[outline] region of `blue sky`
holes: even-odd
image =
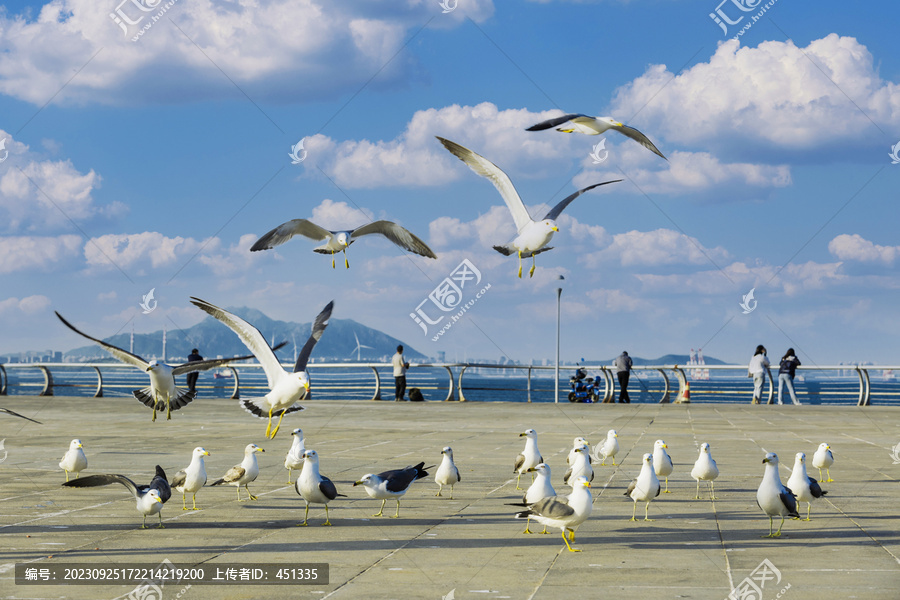
[[[557,277],[562,274],[562,359],[613,357],[623,349],[648,358],[702,347],[706,355],[744,363],[760,342],[777,358],[791,345],[807,365],[857,361],[898,365],[900,236],[897,232],[900,168],[888,155],[900,139],[900,59],[895,38],[900,6],[883,0],[852,11],[846,2],[776,2],[736,40],[731,40],[767,3],[663,0],[504,2],[461,0],[446,14],[437,0],[176,2],[134,42],[131,37],[167,3],[145,0],[143,13],[134,2],[8,2],[0,12],[0,136],[8,153],[0,169],[0,353],[81,346],[52,316],[55,309],[94,336],[192,326],[205,315],[187,302],[192,294],[222,306],[253,306],[280,320],[309,321],[333,297],[336,315],[380,329],[433,356],[444,350],[448,359],[549,359],[554,355]],[[550,252],[539,255],[534,278],[516,279],[516,261],[490,249],[513,238],[512,219],[494,187],[443,149],[436,134],[469,147],[506,170],[535,217],[580,187],[611,179],[625,180],[581,196],[564,211]],[[439,260],[406,255],[384,240],[365,238],[349,248],[350,269],[336,268],[303,237],[265,253],[248,252],[259,235],[292,218],[308,218],[329,229],[355,227],[378,217],[397,221],[431,245]],[[523,129],[560,111],[612,116],[643,131],[669,159],[668,163],[625,137],[606,133],[607,160],[595,166],[589,154],[602,137]],[[481,273],[478,285],[461,290],[467,312],[433,342],[452,314],[422,302],[465,259]],[[418,307],[442,323],[423,329],[409,316]],[[138,302],[153,287],[158,308],[144,315]],[[307,158],[294,166],[287,154],[302,138]],[[735,22],[726,35],[709,15],[717,10]],[[757,308],[746,315],[738,304],[752,288]],[[121,29],[109,15],[117,10],[139,24]]]

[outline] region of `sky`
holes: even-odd
[[[0,352],[67,350],[84,344],[52,315],[54,310],[96,337],[193,326],[206,315],[188,302],[193,295],[223,307],[251,306],[276,319],[308,323],[333,298],[335,313],[395,336],[426,355],[454,360],[549,360],[555,356],[558,292],[562,360],[607,359],[623,351],[646,359],[695,349],[729,362],[746,363],[759,343],[776,359],[792,346],[805,366],[861,362],[900,365],[900,233],[900,59],[896,35],[900,3],[880,0],[855,9],[844,1],[674,0],[521,1],[463,0],[247,0],[212,2],[190,0],[7,2],[0,10]],[[515,237],[513,219],[494,186],[446,151],[434,136],[448,138],[484,156],[507,173],[535,219],[575,190],[615,178],[623,180],[581,195],[560,215],[551,250],[537,256],[534,277],[517,278],[517,259],[491,249]],[[349,269],[312,250],[318,243],[300,236],[273,250],[250,253],[249,248],[264,232],[298,217],[331,229],[350,229],[379,218],[395,221],[427,242],[437,260],[408,254],[381,237],[365,236],[348,249]],[[524,129],[565,112],[612,117],[646,133],[668,161],[614,131],[596,136]]]

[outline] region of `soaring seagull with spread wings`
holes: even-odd
[[[596,187],[620,181],[616,180],[595,184],[582,189],[569,196],[557,204],[539,221],[533,220],[507,174],[494,164],[478,154],[452,141],[437,136],[444,147],[470,167],[474,172],[490,180],[502,196],[513,217],[517,230],[517,236],[509,244],[492,246],[496,250],[506,256],[517,254],[519,261],[518,278],[522,277],[522,258],[532,257],[532,266],[528,275],[532,277],[535,269],[534,256],[553,248],[547,246],[555,232],[559,231],[555,220],[573,200],[582,194]]]
[[[150,387],[132,391],[134,397],[153,410],[152,422],[156,420],[158,410],[166,409],[167,420],[171,419],[171,412],[187,405],[194,399],[196,393],[176,386],[175,376],[197,371],[214,369],[231,362],[253,358],[253,355],[221,359],[217,359],[189,362],[174,366],[152,360],[148,362],[139,356],[89,335],[79,330],[56,312],[56,316],[72,331],[98,344],[119,361],[132,365],[148,373],[150,377]],[[285,345],[286,340],[272,350],[277,350]]]
[[[268,418],[266,438],[274,438],[278,431],[284,415],[305,409],[297,403],[308,395],[310,383],[306,367],[312,351],[324,332],[332,313],[334,302],[329,302],[316,318],[313,324],[310,336],[298,355],[293,371],[289,373],[281,365],[260,331],[236,315],[198,298],[192,297],[191,302],[232,329],[256,357],[265,372],[270,392],[261,398],[244,399],[240,401],[245,410],[260,418]],[[278,416],[278,423],[272,428],[272,416]]]
[[[638,130],[622,123],[610,117],[593,117],[586,115],[573,113],[550,119],[534,125],[525,130],[530,131],[540,131],[555,127],[559,131],[567,133],[577,132],[589,135],[598,135],[610,130],[616,131],[636,141],[649,150],[661,157],[667,159],[650,140],[647,136]],[[556,127],[569,123],[568,127]]]
[[[315,253],[332,254],[332,267],[335,267],[334,254],[343,251],[345,259],[345,267],[350,268],[345,249],[362,236],[373,234],[380,234],[398,246],[411,253],[434,259],[438,258],[434,252],[420,239],[409,231],[393,222],[385,220],[375,221],[351,230],[329,231],[306,219],[295,219],[284,223],[267,233],[254,243],[250,250],[255,251],[267,250],[285,243],[295,235],[301,235],[317,241],[325,241],[324,245],[314,248]]]
[[[124,485],[132,494],[136,501],[136,508],[143,516],[142,528],[146,528],[146,516],[154,514],[159,515],[159,528],[163,528],[161,517],[161,510],[164,503],[168,501],[171,496],[171,489],[164,470],[157,464],[155,475],[149,485],[138,485],[126,476],[115,474],[99,474],[73,480],[62,484],[67,487],[90,487],[103,486],[118,483]]]

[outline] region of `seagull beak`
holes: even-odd
[[[614,121],[614,125],[620,127],[624,126],[624,124],[620,122],[616,121]]]
[[[768,458],[767,457],[762,460],[762,463],[766,463],[770,462]]]
[[[210,453],[208,451],[204,451],[203,454],[203,455],[208,456],[210,456]]]
[[[591,486],[590,482],[587,482],[587,480],[584,484],[585,487],[590,488]]]
[[[559,231],[558,227],[554,225],[550,228],[555,232],[557,232]]]
[[[520,437],[525,437],[528,435],[524,433],[520,433],[519,436]]]
[[[308,391],[310,386],[309,382],[306,382],[303,384],[305,389]]]
[[[153,367],[152,366],[148,366],[145,371],[148,372],[152,371]]]
[[[354,487],[360,485],[364,485],[362,481],[355,481],[353,485]]]

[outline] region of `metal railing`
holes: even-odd
[[[439,392],[445,401],[467,401],[466,392],[473,396],[480,392],[523,392],[526,402],[532,402],[533,393],[553,393],[552,389],[537,389],[534,385],[535,380],[553,382],[552,377],[538,377],[539,373],[553,373],[555,366],[502,365],[481,363],[412,363],[411,374],[423,369],[445,372],[446,384],[442,385],[434,376],[426,377],[420,389]],[[133,366],[117,363],[0,363],[0,396],[9,394],[10,383],[9,370],[36,370],[41,373],[36,381],[16,381],[16,388],[40,388],[39,396],[52,396],[57,389],[77,388],[93,389],[93,397],[103,397],[105,389],[130,390],[135,388],[135,382],[113,383],[104,379],[104,371],[110,379],[116,376],[143,377]],[[747,365],[676,365],[636,366],[632,368],[638,387],[653,395],[659,403],[689,403],[692,395],[713,398],[723,394],[751,396],[752,384],[737,385],[738,379],[733,380],[729,387],[718,381],[707,382],[689,378],[698,372],[733,372],[739,375],[747,372]],[[372,400],[382,400],[382,371],[392,378],[392,366],[388,363],[311,363],[308,368],[314,381],[313,391],[327,396],[330,391],[363,393]],[[855,395],[857,406],[869,406],[874,392],[869,371],[900,371],[900,366],[838,365],[832,366],[799,367],[796,372],[828,376],[823,382],[816,382],[815,397]],[[261,374],[262,367],[257,363],[235,363],[221,369],[230,372],[231,399],[239,399],[241,392],[269,391],[265,385],[241,383],[241,374]],[[463,384],[466,373],[502,373],[521,372],[525,380],[525,387],[490,387]],[[613,367],[598,365],[561,365],[560,370],[568,373],[580,369],[597,373],[602,382],[602,392],[597,394],[597,402],[609,403],[614,401],[616,388]],[[361,374],[355,373],[356,380],[315,382],[317,374],[352,370],[370,372],[371,382],[360,380]],[[85,370],[94,372],[95,383],[62,383],[54,380],[53,372],[69,374],[79,370],[83,380]],[[766,403],[774,404],[776,379],[768,372],[768,388],[764,395]],[[878,391],[877,397],[891,400],[900,399],[900,391],[887,390]],[[851,382],[839,379],[838,375],[844,372],[856,373],[857,385],[850,389]],[[221,389],[222,386],[200,385],[199,389]],[[140,385],[145,388],[149,381],[147,377]],[[564,401],[570,390],[563,389]],[[673,387],[670,375],[674,377],[677,386]],[[289,370],[293,365],[285,363],[284,367]],[[700,389],[690,389],[691,384]]]

